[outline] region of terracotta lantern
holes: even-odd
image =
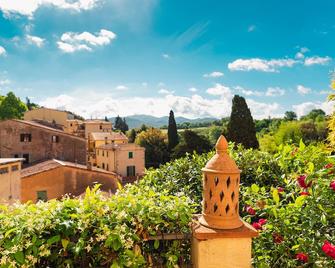
[[[202,170],[203,172],[203,202],[202,215],[199,220],[200,224],[207,227],[217,229],[233,229],[241,227],[243,223],[239,215],[239,197],[240,171],[235,162],[228,154],[228,143],[224,136],[221,135],[216,144],[216,154],[210,160]]]

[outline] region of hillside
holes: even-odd
[[[148,126],[157,127],[161,127],[168,124],[168,116],[160,117],[156,117],[148,115],[131,115],[133,116],[129,116],[125,117],[129,128],[137,128],[144,124]],[[185,122],[196,123],[210,122],[218,119],[215,118],[202,118],[190,119],[183,117],[176,117],[176,124],[180,124]],[[113,123],[115,121],[115,117],[109,118]]]

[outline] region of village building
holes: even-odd
[[[21,170],[21,201],[24,202],[31,201],[35,202],[39,200],[46,201],[52,199],[59,199],[67,194],[73,197],[79,196],[84,193],[87,187],[91,187],[97,184],[101,184],[100,189],[105,192],[112,194],[117,190],[120,177],[118,174],[97,168],[90,168],[84,165],[52,159]]]
[[[145,168],[145,149],[136,144],[130,143],[119,144],[115,143],[113,144],[109,144],[101,145],[96,148],[96,166],[105,170],[115,172],[119,174],[124,178],[130,180],[135,179],[144,174]]]
[[[61,130],[46,126],[36,122],[20,120],[5,120],[0,122],[0,157],[7,158],[25,158],[23,165],[28,165],[54,158],[81,164],[86,164],[86,151],[87,145],[85,139],[67,133]]]
[[[67,120],[75,120],[74,115],[68,112],[59,110],[42,107],[40,108],[39,108],[27,111],[24,114],[24,120],[27,121],[39,121],[43,122],[60,126],[66,126],[67,124]]]
[[[24,159],[12,158],[0,158],[0,204],[11,204],[17,201],[21,201],[21,174],[20,176],[21,168],[21,161]]]

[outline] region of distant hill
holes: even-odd
[[[138,128],[143,124],[147,125],[148,126],[156,127],[158,128],[168,124],[168,116],[160,117],[156,117],[148,115],[134,115],[130,116],[126,116],[126,121],[130,129],[131,128]],[[200,123],[211,122],[215,120],[217,120],[217,118],[204,118],[190,119],[183,117],[175,117],[177,125],[185,122],[196,123]],[[113,118],[108,118],[114,123],[115,121],[115,117],[111,117]]]

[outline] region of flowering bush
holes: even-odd
[[[192,214],[190,202],[186,197],[178,197],[168,196],[163,193],[157,193],[148,188],[140,189],[134,185],[110,197],[105,197],[95,188],[92,192],[88,189],[84,199],[75,199],[65,198],[61,201],[53,200],[45,203],[18,205],[11,208],[3,206],[0,213],[0,267],[146,267],[153,263],[162,264],[168,267],[174,267],[183,256],[189,256],[188,251],[190,247],[189,242],[179,241],[148,241],[148,237],[163,233],[188,233]]]

